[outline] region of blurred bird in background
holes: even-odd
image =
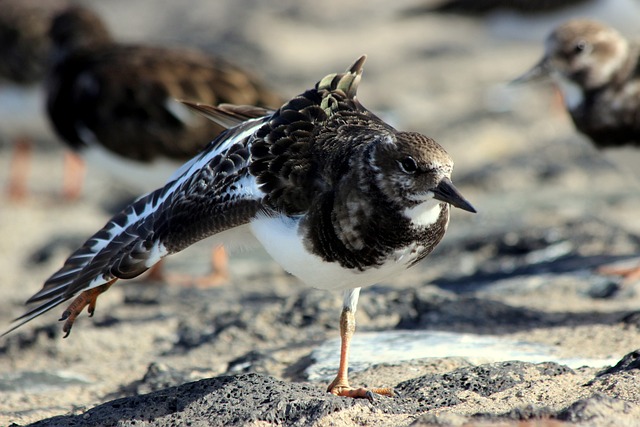
[[[33,140],[37,138],[52,138],[49,127],[45,121],[43,83],[45,76],[47,62],[50,52],[50,41],[48,33],[53,17],[69,5],[66,0],[0,0],[0,133],[10,140],[13,150],[9,168],[7,188],[7,197],[14,201],[23,200],[27,195],[27,185]],[[63,189],[64,199],[74,199],[79,195],[80,189],[78,183],[83,172],[82,162],[69,150],[65,155],[65,171]]]
[[[622,170],[630,172],[636,180],[640,177],[640,75],[639,67],[640,43],[630,42],[614,29],[599,22],[585,19],[575,19],[562,24],[546,38],[544,55],[537,64],[514,82],[519,83],[550,77],[560,90],[566,107],[578,131],[590,139],[594,146],[605,154],[608,159]],[[600,269],[601,273],[621,275],[628,280],[640,280],[640,265],[629,268],[617,268],[609,265]]]
[[[482,18],[493,35],[504,38],[536,41],[545,37],[552,30],[567,20],[577,17],[597,19],[615,27],[626,33],[637,33],[640,16],[640,3],[636,0],[430,0],[419,5],[404,10],[403,15],[408,17],[434,13],[441,14],[451,14]]]
[[[19,27],[0,29],[0,43],[8,60],[0,63],[0,71],[20,83],[30,83],[45,79],[46,109],[51,125],[59,137],[88,163],[89,170],[100,169],[110,174],[138,195],[163,185],[177,168],[200,151],[225,128],[191,111],[177,100],[186,100],[216,105],[221,103],[246,104],[276,108],[281,105],[282,99],[250,73],[227,61],[188,47],[160,47],[116,42],[99,16],[89,8],[56,1],[44,4],[38,1],[0,0],[0,12],[4,6],[17,16],[0,13],[0,23],[6,20]],[[26,174],[26,144],[20,143],[13,164],[8,193],[17,198],[25,196],[24,178]],[[192,285],[205,286],[227,281],[227,255],[220,247],[212,253],[213,272],[207,276],[188,279]],[[77,177],[67,179],[66,196],[75,198],[81,191],[82,179]],[[163,279],[163,275],[156,268],[151,278]]]

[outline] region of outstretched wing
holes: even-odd
[[[211,143],[208,149],[184,166],[181,172],[164,187],[141,197],[114,217],[68,258],[62,268],[48,279],[41,290],[30,298],[27,303],[42,303],[16,319],[18,323],[5,334],[73,297],[80,292],[97,287],[116,278],[129,279],[141,274],[167,255],[177,252],[198,241],[216,233],[247,223],[261,208],[262,193],[258,188],[253,177],[248,174],[251,136],[269,117],[250,120],[227,131]]]
[[[165,256],[179,251],[201,239],[248,222],[261,210],[277,211],[289,215],[297,215],[308,209],[311,200],[330,185],[321,165],[310,158],[322,130],[364,115],[373,117],[355,98],[365,59],[363,55],[347,72],[325,76],[314,88],[291,100],[272,114],[254,118],[262,112],[249,107],[225,105],[218,107],[203,107],[197,108],[224,126],[239,124],[223,132],[199,155],[180,168],[165,187],[142,197],[113,218],[66,261],[63,267],[44,283],[43,288],[27,301],[42,303],[16,320],[20,322],[12,330],[83,291],[97,287],[118,278],[133,278],[145,271]]]

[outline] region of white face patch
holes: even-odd
[[[434,224],[440,216],[441,210],[441,202],[432,198],[418,205],[404,210],[404,215],[410,219],[413,225],[417,226],[426,227]]]
[[[562,93],[564,102],[566,106],[569,110],[573,110],[580,106],[584,99],[584,91],[579,85],[572,81],[568,79],[559,73],[552,73],[553,79],[560,89]]]

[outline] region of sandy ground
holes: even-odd
[[[454,182],[480,212],[476,216],[454,211],[451,227],[440,248],[428,259],[395,280],[363,291],[358,316],[360,331],[413,329],[488,334],[551,346],[560,358],[620,359],[638,347],[640,322],[633,314],[640,304],[637,285],[598,275],[593,269],[609,259],[630,259],[639,252],[637,214],[640,204],[637,182],[608,164],[574,129],[548,84],[513,89],[503,85],[533,64],[541,52],[541,43],[494,38],[481,20],[434,16],[398,19],[398,12],[416,1],[347,3],[333,1],[304,5],[284,0],[268,5],[251,1],[130,2],[101,0],[88,3],[100,10],[121,39],[167,44],[190,43],[224,55],[256,71],[287,96],[300,92],[328,73],[346,69],[362,52],[369,55],[359,93],[362,103],[400,129],[419,131],[438,140],[455,159]],[[305,373],[315,347],[336,336],[341,295],[308,289],[280,269],[261,249],[232,256],[230,284],[205,290],[139,281],[118,285],[100,298],[95,319],[79,318],[71,337],[62,341],[55,310],[0,341],[0,425],[25,424],[56,415],[75,415],[115,398],[162,391],[168,387],[208,377],[218,387],[221,375],[256,371],[260,376],[236,377],[231,381],[247,393],[261,393],[266,385],[312,396],[328,405],[302,417],[274,420],[290,426],[302,420],[320,425],[460,425],[467,423],[510,425],[530,418],[530,425],[638,425],[640,417],[637,368],[630,360],[620,371],[596,377],[601,368],[546,368],[539,365],[479,365],[460,358],[427,359],[374,367],[353,376],[353,384],[392,385],[406,396],[405,402],[337,402],[322,392],[327,381],[309,381]],[[113,209],[128,196],[124,188],[98,170],[89,172],[81,200],[69,202],[61,200],[62,146],[55,138],[40,137],[29,181],[30,195],[26,202],[0,204],[0,325],[23,313],[22,303],[57,269],[74,247],[104,224]],[[206,273],[209,248],[205,241],[168,261],[170,273]],[[128,425],[131,419],[112,408],[113,419],[84,416],[85,423],[95,425]],[[6,136],[0,143],[0,183],[4,184],[12,145]],[[256,405],[254,416],[236,418],[237,424],[270,425]],[[456,399],[435,401],[441,384],[450,384]],[[163,394],[137,400],[139,406],[162,407]],[[224,424],[219,412],[216,418],[191,419],[204,424]],[[454,378],[478,377],[476,389]],[[514,383],[495,385],[494,377],[515,378]],[[35,261],[34,254],[49,244],[52,250]],[[164,425],[160,416],[137,425]],[[79,420],[59,419],[59,425],[82,425]],[[209,406],[218,408],[214,395],[206,394]],[[191,389],[179,388],[172,392],[187,396]],[[312,392],[294,388],[309,382]]]

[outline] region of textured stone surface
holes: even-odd
[[[290,426],[309,424],[327,415],[353,405],[369,405],[369,402],[344,399],[328,395],[317,388],[306,385],[287,383],[257,374],[244,374],[236,376],[224,376],[185,384],[144,395],[118,399],[99,406],[79,415],[57,417],[32,424],[36,426],[54,425],[62,427],[81,426],[90,424],[132,426],[163,426],[184,425],[188,423],[219,426],[244,425],[250,422],[259,421]]]
[[[428,374],[404,381],[394,386],[399,395],[391,398],[379,397],[373,402],[335,397],[325,392],[318,386],[280,381],[268,376],[252,373],[206,379],[165,388],[150,393],[117,399],[75,415],[53,417],[33,424],[37,426],[54,425],[64,427],[92,425],[147,426],[161,427],[186,424],[197,425],[243,426],[256,421],[285,426],[310,425],[341,411],[347,412],[355,408],[384,420],[385,416],[402,415],[416,419],[416,425],[450,425],[451,415],[440,416],[436,410],[456,407],[471,399],[491,399],[519,386],[521,391],[534,383],[553,379],[560,376],[579,379],[580,375],[565,366],[549,363],[533,364],[521,362],[502,362],[492,364],[462,367],[443,374]],[[640,413],[637,404],[587,390],[583,393],[588,396],[560,409],[538,404],[526,403],[526,399],[509,409],[492,413],[481,411],[468,414],[467,422],[505,422],[550,419],[573,422],[597,422],[614,419],[625,425],[630,420],[625,416]],[[142,382],[148,381],[151,376],[157,376],[159,367],[152,367]],[[390,419],[380,425],[394,425]]]

